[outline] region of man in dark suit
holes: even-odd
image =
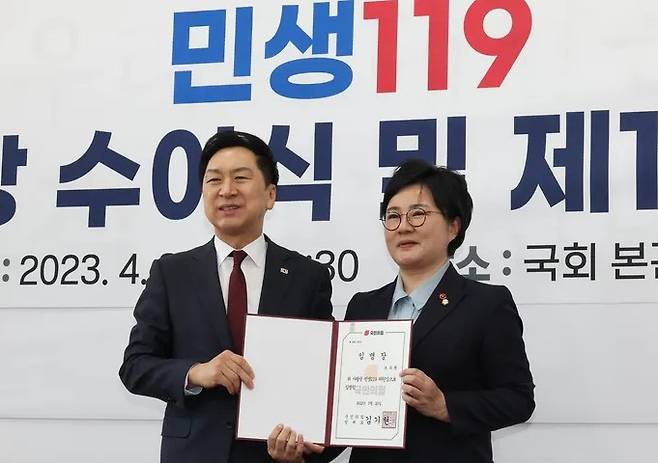
[[[215,236],[207,244],[185,252],[165,255],[154,261],[147,284],[135,307],[134,314],[136,319],[119,373],[122,383],[133,393],[157,398],[167,402],[162,429],[161,462],[170,463],[270,461],[265,442],[236,441],[234,437],[238,393],[243,382],[250,389],[258,380],[242,353],[246,312],[323,319],[332,319],[330,275],[323,266],[293,251],[280,247],[263,234],[264,215],[275,203],[278,171],[270,149],[261,139],[247,133],[228,131],[212,136],[204,147],[200,163],[200,176],[205,214],[215,230]],[[304,442],[286,427],[278,444],[300,452]]]
[[[388,251],[399,267],[399,274],[395,281],[377,290],[356,294],[348,304],[346,319],[414,319],[410,368],[401,372],[403,398],[408,406],[406,437],[406,448],[402,450],[354,448],[350,459],[352,463],[421,462],[492,463],[491,431],[528,420],[534,408],[533,383],[522,337],[522,323],[510,293],[505,287],[488,285],[465,279],[451,265],[449,259],[462,243],[471,218],[472,202],[464,178],[456,173],[418,161],[408,161],[398,168],[386,188],[381,214]]]

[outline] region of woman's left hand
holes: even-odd
[[[444,394],[439,388],[433,380],[420,370],[415,368],[408,368],[400,372],[402,383],[402,396],[404,401],[423,415],[437,419],[444,422],[450,422]]]

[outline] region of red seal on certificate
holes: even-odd
[[[382,428],[386,428],[395,429],[397,426],[397,411],[383,411],[382,414]]]

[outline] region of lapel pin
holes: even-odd
[[[283,267],[281,267],[280,270],[280,272],[284,274],[288,274],[288,269]]]
[[[446,293],[442,292],[439,295],[439,299],[441,300],[441,304],[446,307],[449,303],[448,297]]]

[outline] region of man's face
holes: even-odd
[[[220,150],[215,153],[207,165],[203,181],[202,191],[205,213],[208,219],[213,225],[218,236],[226,241],[232,241],[242,246],[247,244],[257,238],[262,233],[265,212],[273,207],[276,195],[276,185],[266,185],[264,177],[257,164],[255,154],[245,147],[229,147]]]
[[[405,215],[410,209],[421,208],[427,211],[438,211],[437,207],[429,190],[418,183],[404,188],[392,197],[385,212],[397,212],[402,216],[399,228],[393,231],[385,230],[385,240],[390,255],[402,270],[424,270],[433,268],[448,258],[448,245],[456,236],[459,230],[459,219],[448,222],[441,213],[431,213],[427,215],[422,226],[415,228],[408,223]]]

